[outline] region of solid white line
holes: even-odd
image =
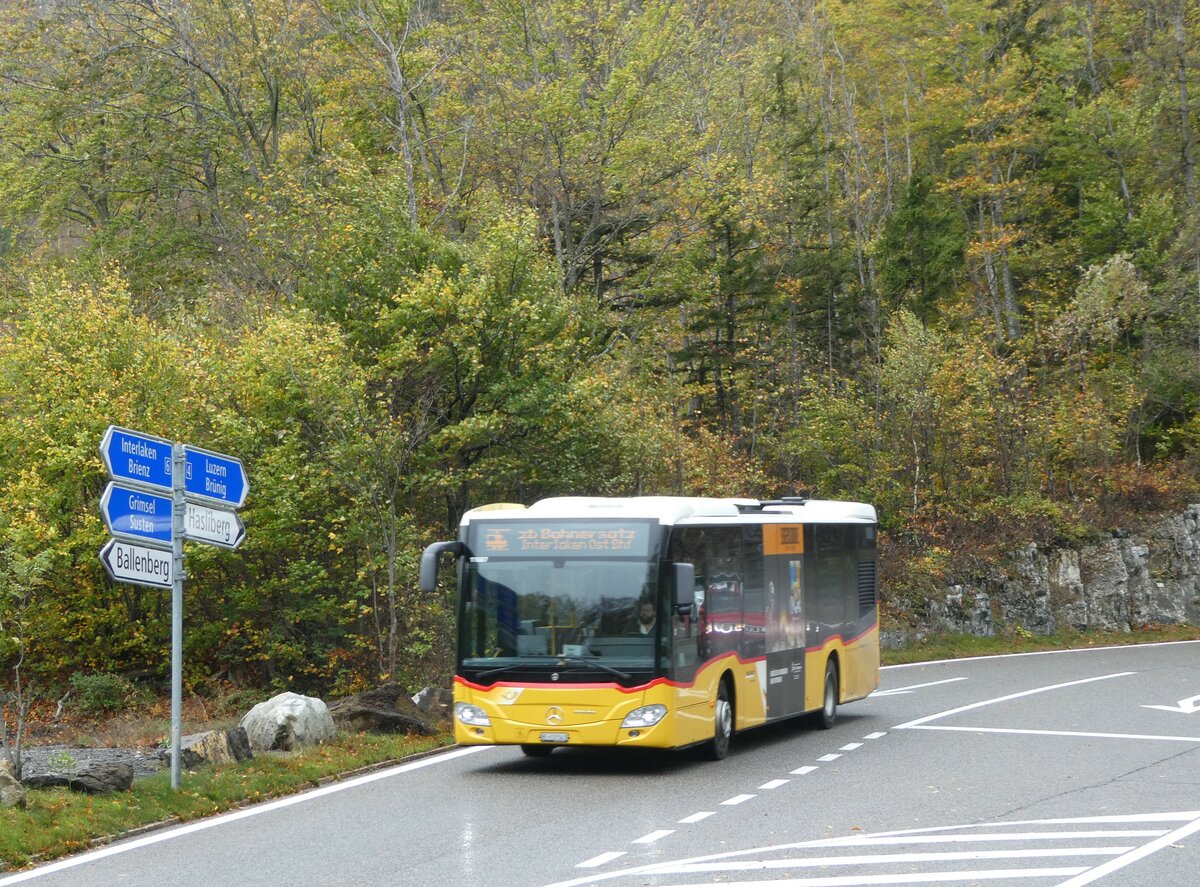
[[[884,732],[875,732],[867,735],[863,738],[867,740],[873,740],[881,738],[887,735],[886,731]]]
[[[626,855],[626,851],[613,851],[605,853],[599,855],[576,865],[577,868],[594,868],[602,866],[622,856]]]
[[[943,883],[989,880],[1020,880],[1068,876],[1088,871],[1086,867],[1063,867],[1061,868],[985,870],[937,873],[915,873],[888,875],[865,875],[788,879],[764,881],[737,881],[737,887],[778,887],[783,884],[792,887],[871,887],[877,885]],[[691,884],[686,887],[722,887],[724,882],[714,882],[710,884]],[[686,885],[663,885],[663,887],[684,887]]]
[[[638,844],[650,844],[674,833],[674,829],[669,830],[657,830],[632,841],[631,843]]]
[[[966,657],[889,665],[880,667],[881,671],[894,670],[944,664],[959,664],[987,660],[1096,652],[1136,650],[1140,649],[1188,644],[1200,644],[1199,640],[1136,644],[1039,651],[1008,654],[996,654],[984,656]]]
[[[840,748],[839,750],[845,752],[852,751],[862,747],[863,743],[856,742],[848,744]]]
[[[747,871],[795,868],[836,868],[840,866],[863,866],[988,860],[1094,856],[1114,857],[1135,849],[1131,847],[1098,847],[1090,848],[1064,848],[926,853],[891,853],[854,856],[794,857],[765,860],[748,860],[720,862],[685,863],[673,866],[666,864],[656,867],[656,872],[685,873],[732,871]]]
[[[896,726],[892,729],[910,729],[917,726],[963,712],[1028,696],[1051,691],[1134,674],[1136,672],[1121,672],[1036,688],[962,706],[931,715]]]
[[[1127,840],[1131,838],[1157,838],[1166,834],[1165,830],[1108,830],[1057,832],[1017,832],[981,833],[965,835],[951,834],[909,834],[866,836],[854,836],[819,840],[805,843],[803,847],[901,846],[910,844],[969,843],[1093,839],[1098,838]]]
[[[912,692],[913,690],[967,680],[966,676],[935,681],[895,688],[891,688],[884,690],[878,690],[871,694],[873,697],[906,694]]]
[[[209,818],[99,849],[0,879],[0,887],[21,882],[115,855],[188,835],[346,790],[490,749],[497,746],[469,746],[344,781],[334,783],[300,794],[292,795],[262,804]]]
[[[1007,728],[992,728],[957,726],[920,725],[907,728],[919,730],[984,733],[997,733],[1094,738],[1149,740],[1200,743],[1200,737],[1158,735],[1146,734],[1130,734],[1064,731]]]
[[[759,789],[766,790],[771,790],[782,786],[788,783],[791,780],[783,779],[776,779],[759,786]]]
[[[753,794],[740,794],[722,802],[721,805],[732,806],[741,804],[757,796]]]
[[[831,762],[841,757],[841,754],[832,753],[819,757],[817,760],[820,762]]]
[[[1095,868],[1058,886],[1059,887],[1081,887],[1169,846],[1179,842],[1200,830],[1200,817],[1188,824],[1157,839],[1133,850],[1118,858]]]
[[[692,824],[697,823],[715,814],[715,811],[704,811],[693,814],[678,821],[681,824]]]

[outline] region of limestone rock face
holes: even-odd
[[[290,751],[304,745],[314,745],[335,738],[337,728],[326,704],[320,699],[289,692],[285,692],[253,707],[242,719],[240,725],[248,739],[250,749],[255,752],[275,750]]]
[[[22,784],[16,779],[13,765],[6,759],[0,759],[0,808],[18,807],[23,809],[26,804],[25,794]]]
[[[1049,634],[1063,628],[1128,631],[1145,626],[1200,622],[1200,505],[1190,505],[1183,513],[1171,516],[1137,533],[1117,529],[1107,538],[1073,547],[1041,548],[1032,544],[1013,551],[1004,563],[996,565],[990,575],[948,588],[945,595],[924,603],[922,612],[899,610],[901,624],[921,626],[915,633],[919,639],[921,631],[948,631],[990,636],[1000,629],[1020,629],[1036,634]],[[884,644],[898,647],[914,639],[911,628],[888,631]]]
[[[329,711],[340,729],[353,732],[414,733],[425,735],[434,735],[436,731],[422,714],[403,687],[395,683],[387,683],[378,688],[339,699],[330,705]]]

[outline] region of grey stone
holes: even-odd
[[[317,744],[335,738],[337,728],[323,700],[290,692],[285,692],[255,706],[242,718],[240,725],[245,731],[251,749],[256,752],[274,750],[291,751],[300,746]]]
[[[245,730],[240,726],[228,731],[212,731],[181,737],[181,763],[184,768],[195,769],[202,766],[226,764],[253,758]],[[169,760],[170,752],[166,754]]]
[[[340,729],[351,732],[414,733],[433,736],[437,731],[419,710],[403,687],[395,683],[388,683],[377,688],[337,700],[329,706],[330,713]]]
[[[10,808],[15,807],[24,809],[26,805],[25,793],[22,784],[17,780],[12,763],[6,758],[0,758],[0,808]]]
[[[133,765],[126,763],[97,762],[83,765],[68,773],[51,773],[29,777],[23,780],[24,785],[31,788],[66,787],[73,791],[91,794],[102,794],[129,790],[132,784],[134,772]]]

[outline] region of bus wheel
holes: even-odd
[[[522,744],[520,747],[525,756],[536,758],[541,758],[548,757],[553,750],[554,745],[526,744]]]
[[[813,725],[821,729],[830,729],[834,725],[837,713],[839,692],[839,679],[838,668],[834,659],[830,658],[827,662],[825,673],[822,709],[813,716]]]
[[[733,731],[733,707],[727,681],[722,680],[719,685],[717,696],[714,707],[714,737],[704,745],[705,757],[711,760],[722,760],[727,756]]]

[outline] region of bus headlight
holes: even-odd
[[[484,711],[476,706],[461,702],[455,704],[455,715],[461,723],[471,726],[490,726],[490,719]]]
[[[621,727],[626,728],[648,727],[653,726],[663,719],[667,712],[667,707],[656,704],[635,709],[624,718]]]

